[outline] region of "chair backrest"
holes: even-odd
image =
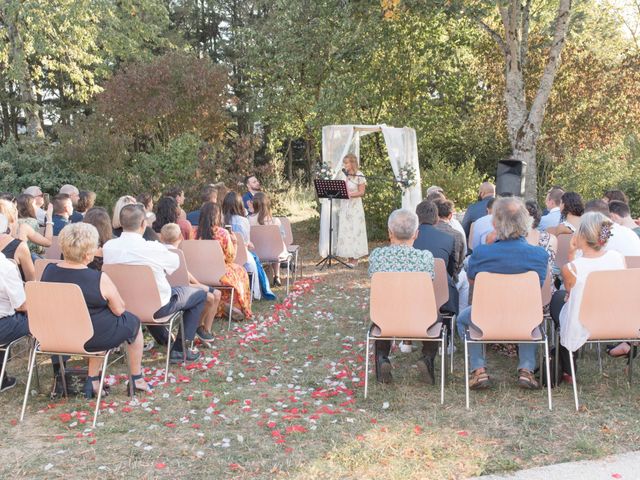
[[[544,306],[549,305],[552,297],[552,280],[551,269],[548,268],[544,283],[542,287],[541,293],[542,297],[542,305]]]
[[[172,287],[183,286],[187,286],[190,284],[186,260],[183,252],[179,249],[171,248],[170,250],[178,255],[180,261],[178,269],[171,274],[172,275],[167,275],[167,280]]]
[[[440,258],[435,258],[435,278],[433,284],[437,307],[440,308],[449,300],[449,295],[448,276],[444,260]]]
[[[589,339],[629,339],[640,338],[640,318],[638,314],[640,310],[640,269],[633,268],[624,270],[597,271],[589,273],[586,280],[579,312],[579,319],[582,324],[590,333]]]
[[[626,256],[625,259],[627,268],[640,268],[640,256]]]
[[[472,222],[470,225],[468,240],[467,244],[469,249],[472,249],[473,243],[474,230],[474,226],[475,222]]]
[[[475,279],[471,317],[472,323],[482,331],[482,340],[531,340],[533,330],[543,322],[541,287],[537,273],[530,271],[522,274],[499,274],[484,272],[479,273]]]
[[[50,246],[46,248],[45,254],[45,258],[50,259],[54,259],[59,260],[62,254],[59,242],[59,236],[52,236],[52,242]]]
[[[254,245],[256,255],[263,261],[276,261],[289,253],[281,235],[279,226],[275,225],[258,225],[256,226],[251,226],[251,240]]]
[[[236,233],[237,244],[236,245],[236,257],[234,263],[238,265],[243,266],[248,262],[248,257],[247,248],[243,238],[241,234]]]
[[[142,322],[151,323],[155,322],[154,315],[162,306],[160,296],[153,272],[149,266],[143,265],[104,264],[101,270],[111,278],[125,303],[126,310],[136,315]]]
[[[438,313],[432,280],[429,274],[425,272],[377,272],[372,276],[370,295],[370,319],[380,330],[380,336],[391,337],[411,337],[418,338],[427,336],[427,329],[437,321]]]
[[[283,228],[285,234],[284,239],[285,244],[287,247],[293,245],[294,241],[292,232],[291,223],[288,217],[277,217],[279,218]]]
[[[42,275],[47,266],[52,263],[58,263],[63,260],[57,259],[45,259],[37,258],[34,264],[35,270],[35,280],[39,282],[42,277]]]
[[[568,261],[570,243],[573,236],[572,234],[561,234],[557,236],[557,250],[556,255],[555,262],[558,268],[562,268]]]
[[[38,341],[43,351],[85,354],[84,344],[93,337],[94,332],[90,317],[81,289],[77,285],[68,283],[40,282],[27,282],[25,287],[27,302],[27,310],[29,321],[29,329],[31,333]]]
[[[180,247],[184,254],[189,272],[201,283],[205,285],[212,286],[220,285],[220,280],[226,273],[226,268],[223,251],[220,243],[216,240],[185,240],[181,242]]]

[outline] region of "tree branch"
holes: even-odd
[[[488,25],[481,19],[476,17],[472,17],[475,22],[486,32],[489,34],[496,43],[504,55],[507,53],[507,47],[505,43],[503,38],[499,34],[499,33]]]
[[[529,46],[528,44],[530,21],[530,14],[531,0],[526,0],[526,1],[522,9],[521,30],[521,41],[520,58],[523,71],[524,71],[527,65],[528,61],[528,50]]]

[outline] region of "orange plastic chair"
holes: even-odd
[[[372,324],[367,332],[366,340],[365,373],[365,399],[368,392],[368,381],[370,346],[371,340],[415,340],[439,342],[441,346],[441,403],[444,403],[445,361],[446,357],[447,332],[439,318],[435,294],[432,280],[429,274],[425,272],[375,272],[371,279],[370,300],[370,317]]]
[[[280,228],[276,225],[257,225],[252,227],[250,233],[252,242],[255,247],[255,253],[260,259],[262,263],[277,263],[286,262],[287,266],[287,272],[286,295],[289,295],[290,273],[290,266],[292,258],[292,254],[288,251],[280,232]]]
[[[89,313],[81,290],[77,285],[73,284],[46,282],[27,282],[26,286],[27,308],[29,320],[29,327],[31,334],[36,340],[29,359],[27,384],[21,413],[20,422],[24,419],[33,371],[36,366],[36,354],[53,355],[72,355],[86,357],[103,358],[100,381],[94,414],[93,428],[96,424],[108,361],[111,350],[102,352],[87,352],[84,347],[85,343],[93,336],[94,332]],[[64,379],[64,367],[61,362],[61,372]]]
[[[170,248],[170,250],[178,255],[179,259],[179,265],[178,269],[171,274],[166,276],[167,280],[172,287],[183,286],[190,286],[189,277],[189,273],[188,271],[185,257],[182,251],[174,248]]]
[[[629,269],[634,268],[632,269],[639,268],[640,268],[640,256],[626,256],[625,259],[626,263],[626,267]]]
[[[48,259],[60,260],[62,253],[61,248],[59,244],[59,236],[52,236],[52,242],[50,246],[46,248],[45,253],[45,258]]]
[[[172,341],[171,334],[175,323],[184,331],[182,323],[182,313],[178,312],[158,319],[154,318],[154,314],[163,306],[154,276],[150,267],[145,265],[104,264],[102,271],[108,275],[115,285],[126,305],[126,309],[138,317],[143,325],[152,326],[167,326],[169,331],[164,382],[168,380],[170,354]],[[186,352],[184,336],[182,334],[183,352]]]
[[[469,250],[473,250],[472,249],[474,234],[474,230],[475,222],[471,222],[470,226],[467,245]]]
[[[437,306],[439,311],[442,306],[448,302],[449,298],[448,274],[446,269],[446,265],[443,259],[439,258],[434,258],[435,270],[434,288]],[[453,346],[455,335],[456,314],[441,314],[443,318],[448,318],[450,321],[450,329],[448,333],[451,344],[450,351],[450,370],[452,374],[454,366],[453,361],[454,350]]]
[[[560,269],[569,261],[569,250],[570,244],[573,234],[561,234],[557,236],[557,249],[555,261],[557,267]]]
[[[465,333],[465,380],[466,408],[469,409],[469,382],[468,343],[528,343],[543,344],[545,349],[545,363],[548,380],[550,378],[549,349],[547,336],[541,327],[543,320],[542,297],[538,274],[530,271],[522,274],[497,274],[485,272],[479,273],[475,279],[473,301],[471,309],[471,325]],[[548,406],[552,410],[551,382],[547,382]]]
[[[35,261],[34,265],[35,269],[35,280],[40,281],[43,273],[47,266],[52,263],[59,263],[63,261],[59,259],[40,259],[40,258]]]
[[[225,289],[230,290],[230,306],[233,306],[234,295],[235,291],[233,287],[221,284],[221,279],[226,273],[226,267],[223,252],[218,240],[185,240],[181,242],[180,247],[184,255],[189,272],[202,284],[220,289]],[[228,329],[231,329],[232,313],[232,308],[229,308]]]
[[[640,289],[640,269],[636,268],[632,269],[591,272],[587,277],[579,310],[579,321],[589,333],[589,337],[586,343],[597,343],[637,342],[640,338],[640,319],[638,315],[640,308],[640,297],[637,293]],[[576,412],[579,410],[579,403],[573,355],[569,355]],[[629,382],[632,382],[633,355],[629,355]]]
[[[279,218],[285,233],[284,241],[288,251],[294,255],[293,266],[294,264],[294,281],[301,273],[301,266],[298,261],[300,245],[294,244],[294,240],[292,230],[291,223],[288,217],[277,217]]]

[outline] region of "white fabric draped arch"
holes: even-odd
[[[412,187],[405,190],[402,196],[402,207],[413,210],[422,199],[421,182],[417,148],[417,142],[415,130],[407,127],[399,128],[382,125],[334,125],[322,127],[322,158],[333,170],[333,178],[339,173],[342,167],[342,160],[347,153],[353,153],[359,158],[360,137],[373,133],[382,132],[386,144],[393,173],[397,177],[401,168],[408,164],[414,167],[416,174],[416,184]],[[324,257],[328,255],[329,243],[329,202],[322,199],[321,204],[319,249],[320,256]],[[333,244],[335,248],[335,236],[339,227],[336,220],[339,201],[334,207],[334,238]]]

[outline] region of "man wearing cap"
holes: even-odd
[[[35,200],[35,208],[36,218],[40,226],[45,226],[46,222],[46,211],[42,207],[44,204],[44,195],[39,186],[30,186],[23,191],[23,193],[33,196]]]
[[[73,185],[65,184],[60,189],[59,194],[67,194],[71,200],[74,209],[73,213],[69,216],[69,222],[72,223],[82,222],[83,218],[82,214],[76,211],[77,204],[79,199],[79,192],[78,188]]]

